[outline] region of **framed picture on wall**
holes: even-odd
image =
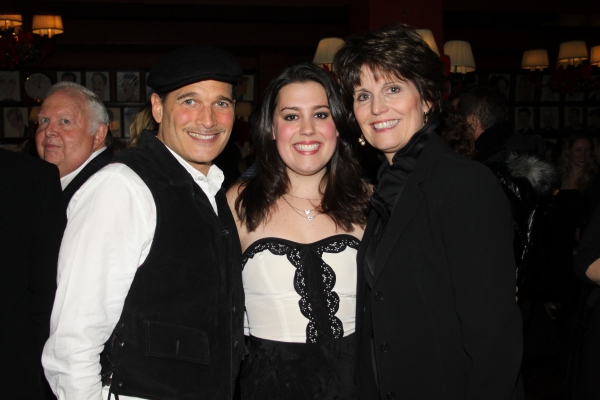
[[[559,125],[559,107],[540,107],[540,134],[545,138],[557,138],[560,136],[558,127]]]
[[[510,74],[491,74],[488,81],[490,85],[498,89],[504,96],[507,101],[510,100]]]
[[[552,75],[544,75],[542,79],[542,86],[540,100],[542,102],[558,102],[560,99],[560,94],[558,91],[554,91],[550,88],[550,84],[552,80]]]
[[[583,129],[582,119],[583,115],[583,109],[580,107],[565,107],[564,112],[564,131],[567,136],[575,132],[579,131]]]
[[[121,109],[118,107],[108,107],[107,111],[109,118],[109,129],[113,137],[118,138],[123,136],[123,133],[121,121],[122,120],[121,115]]]
[[[533,107],[515,107],[515,132],[518,134],[534,134],[533,125]]]
[[[520,102],[529,102],[534,100],[535,90],[535,81],[531,79],[530,75],[518,75],[516,80],[515,97],[515,101]]]
[[[20,90],[20,86],[19,71],[0,71],[0,102],[9,102],[14,101],[16,102],[21,100]]]
[[[137,114],[140,110],[140,108],[138,107],[127,107],[122,110],[124,110],[123,121],[123,127],[124,137],[130,137],[130,127],[131,123]]]
[[[3,126],[4,138],[19,138],[28,137],[29,129],[28,122],[29,116],[27,107],[5,107],[3,110],[3,119],[4,123]]]
[[[109,72],[105,71],[92,71],[90,72],[86,72],[86,87],[95,92],[104,102],[110,101],[110,77]]]
[[[140,73],[128,71],[129,72],[117,72],[116,76],[117,82],[117,102],[140,102]]]
[[[76,83],[81,84],[81,75],[79,71],[58,71],[57,74],[57,82],[66,81],[68,81]]]
[[[246,101],[250,102],[254,101],[254,94],[255,76],[248,74],[246,75],[242,75],[241,79],[236,87],[236,101]]]

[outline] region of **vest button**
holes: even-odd
[[[384,298],[383,293],[384,292],[377,291],[379,292],[375,292],[374,297],[375,295],[375,300],[379,302],[383,301]]]
[[[238,348],[238,341],[235,341],[233,345],[233,348],[236,349]]]
[[[123,385],[123,381],[120,381],[116,384],[120,387],[124,386]]]
[[[396,398],[396,396],[395,392],[389,392],[386,397],[387,399],[388,400],[392,400]]]
[[[390,350],[390,346],[386,343],[382,343],[380,346],[380,350],[385,353],[386,353]]]
[[[228,230],[224,230],[221,232],[222,236],[227,236],[229,235],[229,231]]]

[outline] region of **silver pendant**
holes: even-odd
[[[305,214],[308,215],[311,213],[311,210],[304,210]]]
[[[315,218],[311,216],[309,216],[306,218],[310,221],[308,222],[313,222],[311,221]]]

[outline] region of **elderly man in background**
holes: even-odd
[[[158,125],[158,131],[144,131],[137,145],[119,154],[113,163],[97,173],[74,195],[67,210],[69,218],[59,257],[57,294],[51,318],[50,338],[45,346],[42,361],[51,387],[60,399],[82,400],[115,397],[119,399],[231,399],[244,348],[243,329],[244,296],[241,279],[241,249],[234,220],[221,187],[225,176],[212,162],[227,144],[233,126],[235,98],[233,89],[243,70],[230,52],[210,46],[188,46],[166,55],[150,71],[148,85],[156,91],[151,98],[152,114]]]
[[[36,134],[36,145],[39,156],[58,167],[63,191],[63,200],[66,207],[73,195],[89,177],[109,163],[113,155],[107,148],[105,142],[108,130],[109,121],[107,111],[99,97],[92,91],[76,83],[64,81],[52,86],[42,104],[38,117],[39,125]]]

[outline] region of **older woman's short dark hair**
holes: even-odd
[[[445,67],[439,56],[435,54],[412,27],[402,24],[395,24],[376,30],[352,36],[347,39],[344,45],[337,53],[334,62],[334,69],[338,75],[344,101],[351,114],[354,90],[361,82],[361,68],[366,65],[374,74],[376,78],[385,77],[394,77],[412,82],[418,90],[422,101],[431,103],[433,113],[441,112],[446,85]]]

